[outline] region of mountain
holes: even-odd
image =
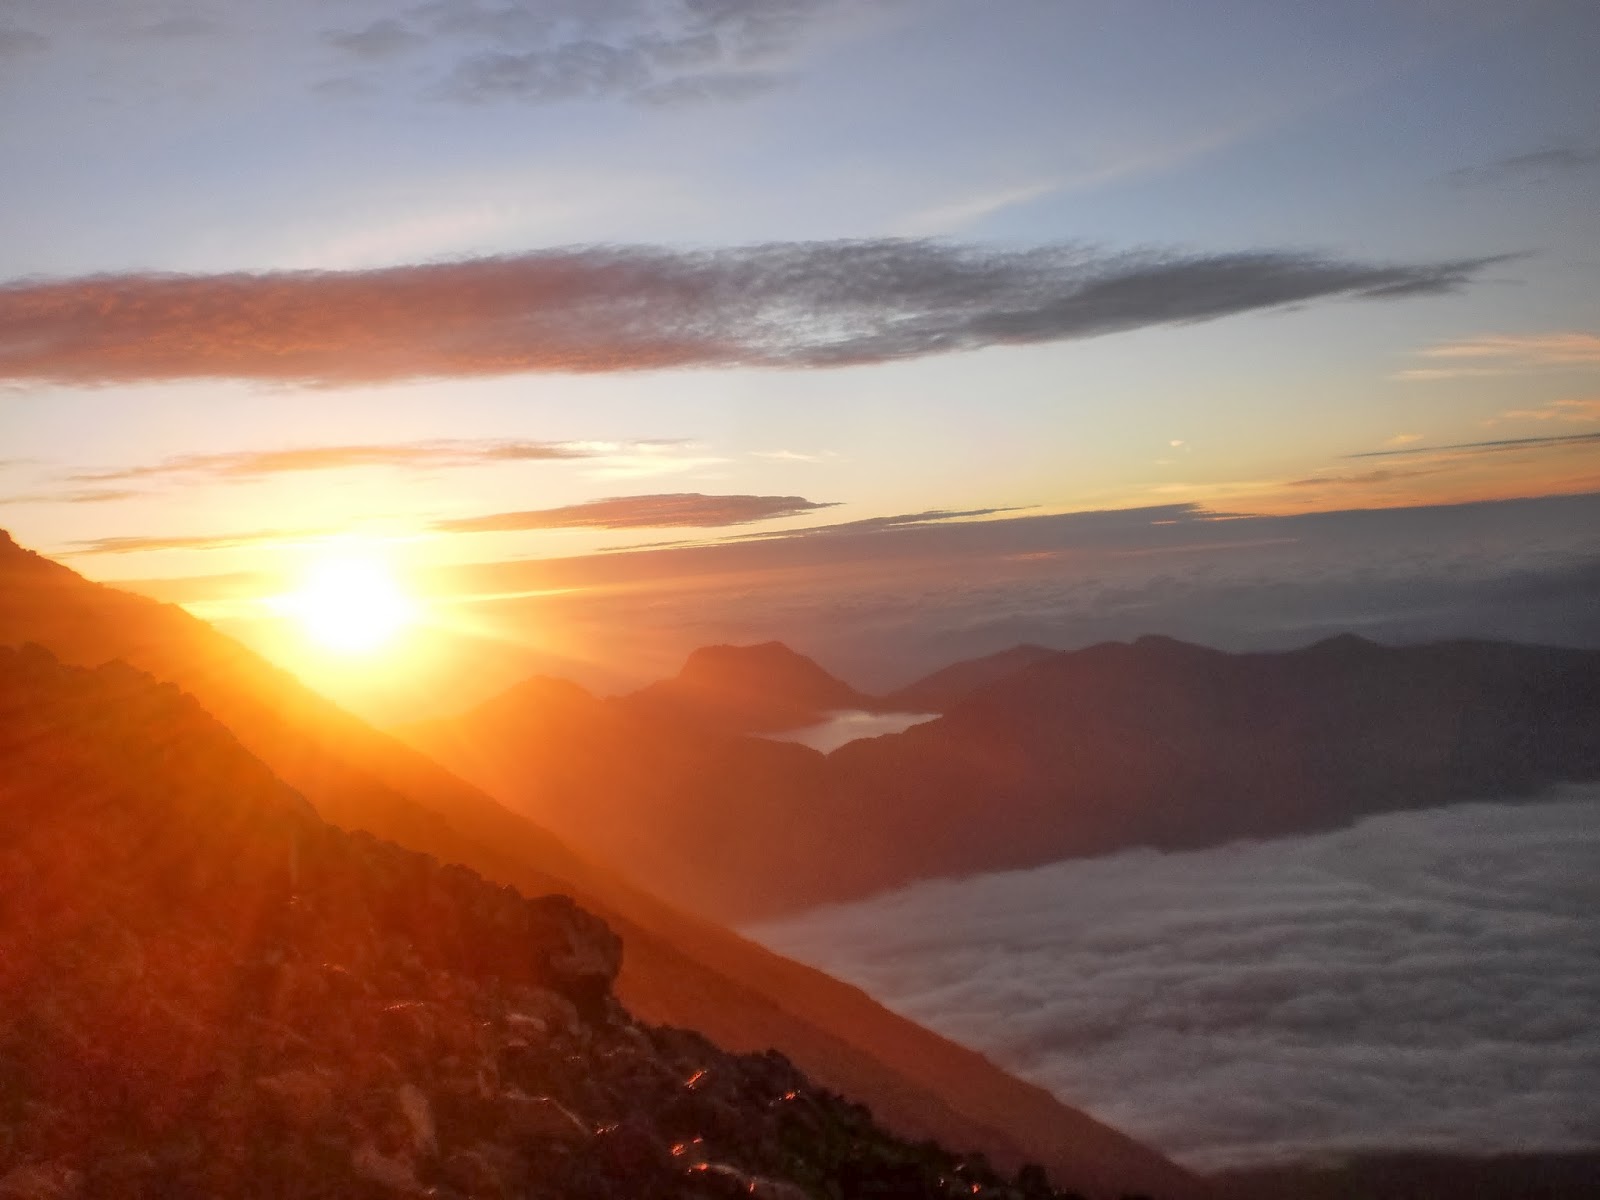
[[[1010,1170],[1029,1160],[1042,1162],[1063,1185],[1096,1196],[1142,1191],[1171,1196],[1202,1195],[1202,1185],[1167,1160],[1001,1071],[986,1060],[884,1010],[859,991],[665,904],[623,876],[575,854],[556,838],[416,752],[349,715],[230,639],[179,609],[85,580],[0,535],[0,646],[38,642],[67,663],[94,667],[118,658],[189,693],[251,753],[335,826],[368,832],[532,894],[568,893],[620,934],[626,951],[616,989],[626,1007],[645,1021],[697,1029],[730,1051],[780,1050],[820,1084],[870,1106],[877,1117],[904,1137],[933,1138],[961,1150],[980,1150]]]
[[[1481,642],[1390,647],[1346,635],[1292,652],[1232,655],[1155,636],[1044,656],[1025,648],[1012,658],[961,665],[920,692],[925,702],[949,703],[943,716],[896,734],[849,743],[828,755],[760,739],[672,728],[595,697],[518,716],[514,699],[406,732],[417,743],[593,855],[625,862],[661,894],[723,920],[741,920],[865,894],[924,878],[1020,867],[1140,846],[1175,849],[1334,828],[1371,813],[1469,800],[1527,797],[1554,783],[1600,778],[1600,652]]]
[[[650,685],[627,698],[631,707],[650,717],[730,733],[774,732],[796,728],[819,721],[829,710],[878,708],[878,702],[855,691],[806,657],[777,642],[746,646],[717,645],[693,651],[676,677]]]
[[[994,654],[952,664],[883,696],[882,703],[895,711],[929,713],[944,713],[974,693],[1015,675],[1042,662],[1056,657],[1064,652],[1033,644],[1022,644]]]
[[[774,1200],[829,1196],[1066,1200],[1035,1166],[1003,1179],[984,1160],[894,1138],[860,1108],[814,1085],[779,1054],[730,1055],[694,1032],[638,1022],[612,993],[623,945],[615,933],[564,895],[525,897],[467,870],[328,823],[190,697],[120,663],[72,669],[35,646],[0,650],[0,1182],[8,1200],[84,1197],[432,1197],[449,1200],[765,1197]]]

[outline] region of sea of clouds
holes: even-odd
[[[1339,832],[1176,854],[1143,851],[956,880],[931,881],[855,903],[822,908],[746,931],[765,944],[859,985],[891,1007],[963,1043],[1199,1170],[1402,1148],[1470,1152],[1600,1148],[1600,787],[1573,788],[1531,805],[1476,804],[1374,817]]]

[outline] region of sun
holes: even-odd
[[[397,636],[418,619],[418,604],[409,596],[382,558],[354,555],[324,559],[308,568],[297,589],[279,598],[276,606],[298,621],[304,633],[324,648],[348,655],[370,654],[389,646]]]

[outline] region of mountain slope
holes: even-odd
[[[1057,656],[1063,652],[1032,644],[1022,644],[994,654],[952,664],[887,694],[882,702],[893,709],[911,712],[946,712],[974,693]]]
[[[984,1152],[1009,1167],[1037,1159],[1068,1186],[1100,1196],[1142,1190],[1177,1196],[1199,1194],[1200,1184],[1161,1157],[1001,1071],[980,1057],[888,1012],[845,984],[771,954],[716,925],[687,916],[570,852],[563,844],[425,758],[305,689],[289,676],[183,611],[90,582],[0,536],[0,645],[39,642],[65,661],[93,667],[118,657],[193,694],[242,744],[337,826],[362,829],[532,893],[567,891],[619,931],[627,948],[617,994],[642,1019],[697,1029],[733,1051],[779,1048],[812,1077],[864,1103],[898,1132]]]
[[[1061,1199],[1035,1171],[1009,1185],[983,1163],[892,1139],[860,1110],[817,1088],[778,1055],[733,1057],[688,1031],[639,1025],[612,996],[620,939],[563,895],[528,899],[462,868],[328,825],[192,699],[121,664],[72,669],[32,646],[0,652],[0,1192],[5,1197],[434,1196],[442,1200],[607,1200],[638,1196],[704,1200],[737,1195],[793,1200],[822,1195]]]
[[[662,895],[724,919],[738,920],[862,894],[929,877],[1026,866],[1137,846],[1185,848],[1336,827],[1369,813],[1473,799],[1529,796],[1554,782],[1600,778],[1600,652],[1472,642],[1393,648],[1346,636],[1289,653],[1232,655],[1156,637],[1046,656],[982,684],[999,664],[962,665],[954,682],[975,684],[939,718],[896,734],[846,744],[828,756],[759,739],[673,729],[593,697],[521,710],[513,696],[457,718],[408,731],[418,744],[592,854],[625,862]]]
[[[716,645],[693,650],[677,676],[648,686],[626,698],[628,706],[645,716],[726,733],[776,732],[814,723],[830,710],[877,707],[877,702],[830,675],[814,661],[775,641],[751,646]]]

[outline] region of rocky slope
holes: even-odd
[[[818,1082],[862,1103],[898,1133],[984,1153],[1009,1170],[1036,1159],[1066,1186],[1096,1197],[1139,1191],[1179,1197],[1209,1194],[1202,1184],[1157,1154],[1010,1076],[980,1057],[888,1012],[858,990],[761,949],[715,924],[687,916],[610,870],[595,867],[544,831],[424,757],[357,720],[182,610],[92,583],[0,536],[0,645],[41,642],[66,662],[94,666],[119,658],[194,695],[248,751],[313,804],[320,817],[346,829],[367,831],[532,894],[563,891],[603,917],[627,947],[615,990],[630,1010],[647,1021],[697,1029],[731,1050],[760,1052],[775,1046]]]
[[[767,1197],[953,1197],[1060,1198],[1036,1167],[1005,1181],[983,1161],[892,1138],[862,1109],[812,1085],[780,1054],[730,1056],[696,1033],[637,1023],[611,992],[623,947],[616,934],[565,896],[524,897],[469,870],[330,826],[190,698],[118,663],[85,671],[34,648],[0,651],[0,1197],[410,1196],[452,1198]]]

